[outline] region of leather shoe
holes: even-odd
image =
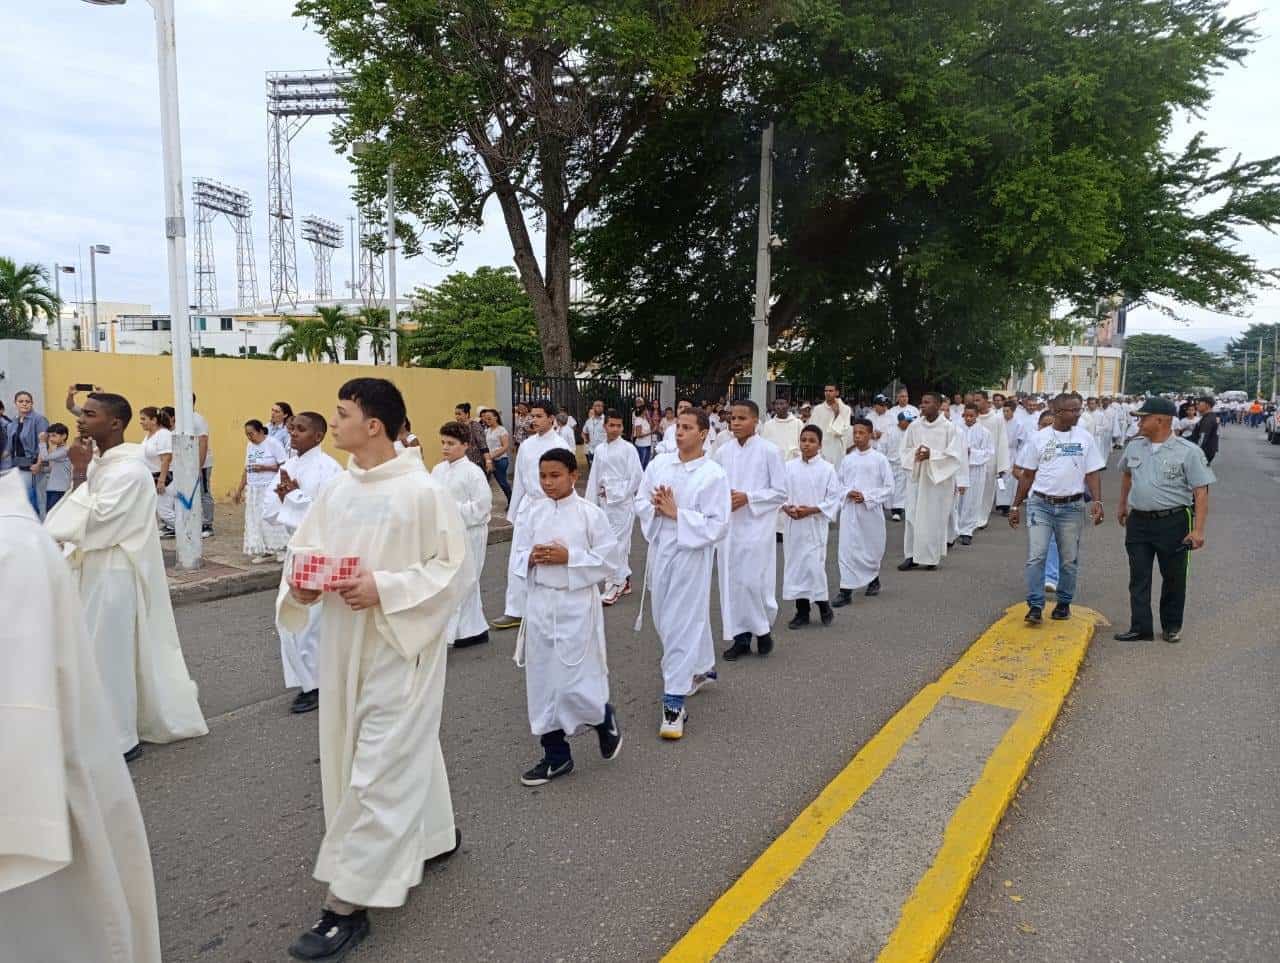
[[[1114,634],[1113,638],[1117,641],[1125,642],[1136,641],[1154,641],[1154,634],[1149,632],[1144,633],[1131,629],[1124,632]]]
[[[917,567],[916,564],[912,558],[908,557],[896,567],[900,571],[908,571]]]
[[[868,597],[872,597],[877,596],[880,592],[881,588],[880,579],[877,577],[866,586],[865,595]]]
[[[843,607],[851,604],[852,596],[852,590],[840,589],[836,598],[831,604],[833,608]]]
[[[758,637],[756,641],[757,649],[757,654],[762,657],[769,655],[773,649],[774,643],[771,633],[767,633]]]
[[[792,630],[796,630],[809,625],[810,621],[808,614],[802,615],[797,614],[787,623],[787,627]]]
[[[742,656],[751,654],[750,635],[746,634],[745,640],[740,636],[734,640],[733,644],[722,653],[724,659],[728,661],[735,661]]]

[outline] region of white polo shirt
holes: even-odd
[[[1018,467],[1037,471],[1031,492],[1057,497],[1079,494],[1085,490],[1085,475],[1103,469],[1106,463],[1089,432],[1077,425],[1068,432],[1059,431],[1050,425],[1035,432],[1020,449],[1017,461]]]

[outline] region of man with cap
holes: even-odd
[[[874,397],[872,409],[866,416],[872,423],[872,437],[873,447],[889,457],[889,443],[894,440],[891,434],[896,431],[896,418],[888,412],[888,398],[883,394],[879,394]]]
[[[1177,407],[1168,399],[1152,396],[1137,411],[1138,435],[1127,445],[1121,457],[1122,478],[1117,520],[1125,529],[1125,545],[1129,561],[1130,629],[1114,636],[1119,641],[1150,641],[1154,639],[1151,605],[1152,561],[1158,564],[1162,578],[1160,618],[1164,641],[1172,643],[1180,642],[1191,551],[1201,548],[1205,542],[1209,485],[1217,481],[1203,450],[1191,441],[1174,435],[1171,426]]]

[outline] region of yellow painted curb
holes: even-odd
[[[1072,620],[1029,627],[1022,620],[1023,606],[1014,606],[975,641],[951,669],[910,699],[664,957],[664,963],[710,962],[729,940],[799,868],[829,831],[875,782],[943,695],[1015,709],[1019,713],[947,826],[939,852],[902,909],[899,922],[878,958],[883,963],[932,960],[942,947],[972,881],[984,859],[993,833],[1070,689],[1100,617],[1090,609],[1075,608]]]

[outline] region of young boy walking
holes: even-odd
[[[622,437],[623,423],[621,412],[611,409],[602,416],[604,439],[595,449],[585,493],[586,500],[602,509],[608,519],[617,541],[614,570],[606,580],[602,605],[611,606],[622,596],[631,593],[631,570],[629,560],[635,517],[634,499],[644,473],[636,447]]]
[[[545,497],[530,506],[514,539],[512,573],[524,581],[525,612],[515,654],[516,664],[525,668],[529,719],[532,733],[540,739],[544,757],[520,777],[521,784],[534,788],[573,771],[574,765],[567,738],[589,727],[596,729],[603,759],[615,759],[623,742],[615,711],[610,703],[604,625],[598,584],[612,571],[616,540],[605,513],[575,492],[578,473],[576,456],[564,448],[544,452],[539,459],[540,488]]]
[[[465,527],[468,552],[471,559],[472,576],[460,606],[458,623],[450,644],[457,649],[489,642],[487,623],[482,608],[479,580],[483,570],[492,504],[492,490],[485,472],[467,457],[470,435],[469,426],[453,421],[442,425],[439,432],[443,459],[431,471],[431,477],[442,485],[453,496]]]
[[[894,490],[893,472],[886,457],[872,447],[872,423],[866,419],[856,419],[852,426],[854,446],[841,463],[838,475],[843,503],[840,513],[839,546],[840,590],[833,607],[842,607],[851,604],[853,591],[864,586],[866,596],[878,596],[880,589],[879,575],[886,544],[886,527],[884,508]]]
[[[828,546],[829,524],[838,518],[843,494],[835,469],[822,455],[823,441],[821,428],[810,424],[801,430],[799,437],[800,457],[785,463],[787,499],[781,510],[784,516],[784,551],[783,600],[795,600],[796,611],[787,628],[794,630],[810,623],[811,603],[816,603],[823,626],[833,621],[826,566]]]

